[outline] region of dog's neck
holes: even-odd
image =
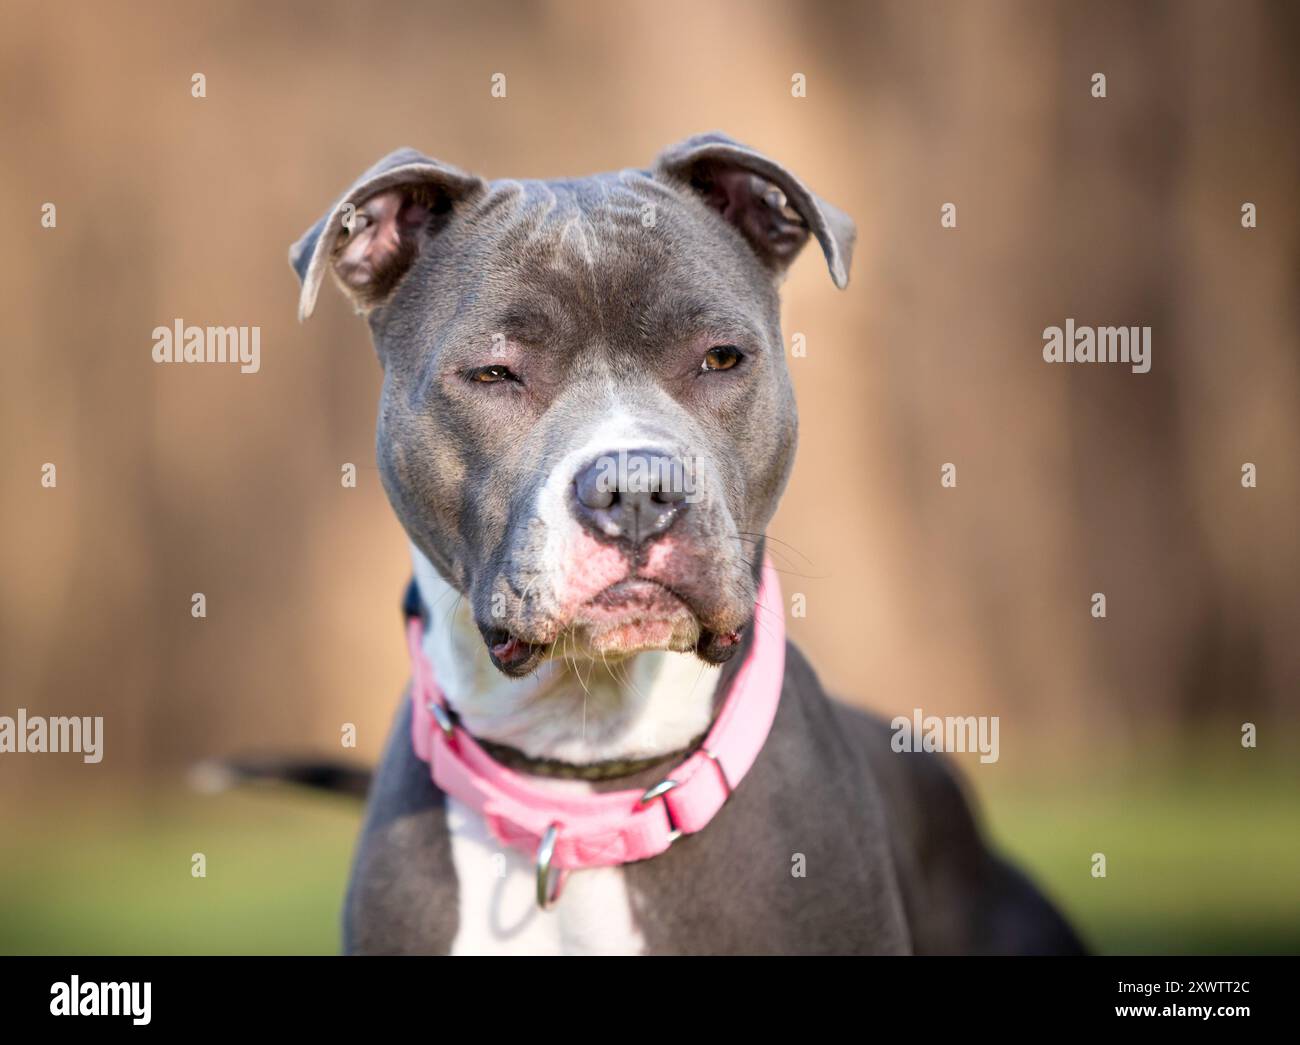
[[[423,646],[440,687],[466,729],[479,738],[512,746],[532,758],[557,760],[581,765],[616,760],[639,760],[682,750],[709,728],[721,668],[706,665],[691,654],[651,650],[613,663],[559,658],[547,660],[531,678],[508,679],[493,666],[467,604],[458,591],[445,582],[427,558],[413,546],[415,576],[429,619]]]

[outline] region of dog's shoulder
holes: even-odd
[[[950,758],[935,752],[896,751],[891,745],[893,730],[888,720],[828,696],[827,703],[842,740],[860,759],[860,765],[872,776],[882,798],[907,918],[916,953],[1082,953],[1083,947],[1063,917],[1027,877],[995,853],[986,842],[965,787]]]
[[[457,929],[457,883],[446,816],[446,797],[430,778],[428,766],[416,757],[411,741],[411,701],[408,693],[402,700],[380,764],[373,779],[344,907],[342,948],[348,953],[448,953]]]

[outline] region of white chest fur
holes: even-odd
[[[580,675],[561,662],[549,662],[530,680],[508,680],[493,668],[465,605],[418,550],[413,549],[417,581],[431,618],[423,648],[447,698],[471,733],[519,748],[531,756],[581,762],[641,758],[682,748],[708,728],[719,671],[683,654],[648,652],[620,664],[616,672],[596,663],[579,669]],[[570,873],[559,901],[547,912],[537,907],[535,866],[531,856],[496,842],[477,813],[449,797],[447,817],[459,895],[459,926],[451,951],[456,954],[637,954],[643,950],[621,868],[597,868]],[[539,779],[538,785],[564,790],[589,790],[583,782]]]
[[[532,860],[521,852],[501,845],[489,835],[482,817],[450,798],[447,818],[459,891],[459,925],[452,947],[452,954],[581,955],[641,954],[645,944],[634,922],[621,868],[595,868],[572,873],[567,877],[559,902],[545,912],[536,904],[536,875]]]

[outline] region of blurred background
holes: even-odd
[[[858,221],[859,241],[850,290],[836,292],[814,247],[796,264],[785,291],[784,330],[806,335],[808,356],[790,361],[803,413],[799,462],[770,535],[787,591],[806,594],[809,614],[790,626],[832,692],[880,712],[1000,715],[1000,762],[955,756],[991,830],[1063,906],[1098,951],[1300,951],[1299,709],[1300,307],[1300,6],[1286,3],[370,3],[4,3],[0,45],[1,188],[17,245],[0,259],[4,370],[0,385],[0,714],[104,715],[106,758],[0,755],[0,952],[332,952],[359,804],[276,789],[203,797],[185,787],[184,769],[201,758],[250,751],[320,751],[371,763],[377,756],[406,673],[397,605],[410,565],[372,462],[379,370],[363,324],[328,285],[313,320],[300,327],[286,249],[366,166],[402,144],[490,177],[553,177],[648,164],[663,146],[716,127],[778,159]],[[262,371],[153,364],[151,330],[185,323],[261,326]],[[1045,365],[1041,331],[1070,317],[1085,325],[1151,325],[1154,367]],[[343,722],[357,724],[357,750],[339,750]],[[1090,617],[1092,592],[1107,594],[1107,619]],[[1242,749],[1242,722],[1258,725],[1258,748]],[[340,487],[342,463],[358,465],[357,489]],[[191,593],[206,593],[207,619],[191,618]],[[58,488],[41,488],[42,463],[57,464]],[[956,203],[958,228],[941,229],[940,207]],[[207,855],[208,878],[190,877],[193,852]],[[57,229],[40,227],[43,203],[57,204]],[[1092,853],[1107,854],[1108,877],[1090,876]],[[490,97],[492,74],[507,75],[507,98]],[[1258,467],[1258,488],[1240,486],[1244,462]],[[1242,229],[1244,202],[1257,205],[1258,228]],[[1107,98],[1091,96],[1093,73],[1107,75]],[[956,489],[939,486],[946,462],[958,468]],[[192,74],[206,76],[206,98],[191,97]],[[806,75],[807,97],[791,97],[793,74]]]

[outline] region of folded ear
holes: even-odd
[[[407,148],[390,153],[362,175],[325,216],[312,227],[289,250],[289,260],[301,280],[299,320],[311,315],[327,268],[332,269],[339,284],[362,313],[386,301],[417,256],[425,236],[436,234],[455,204],[484,188],[483,180]]]
[[[725,219],[742,233],[762,260],[776,273],[784,272],[812,233],[821,245],[835,286],[843,289],[847,284],[856,229],[849,216],[817,197],[783,166],[722,134],[715,132],[696,136],[666,150],[656,159],[655,174],[686,184]]]

